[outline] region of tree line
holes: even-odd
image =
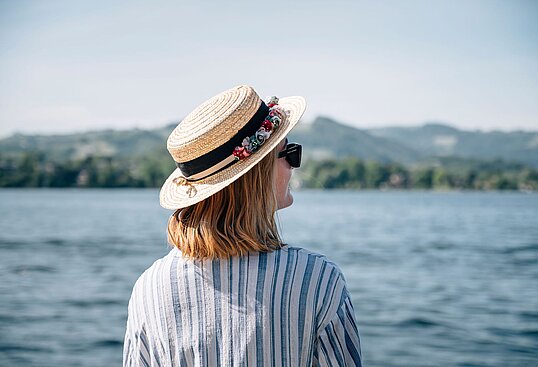
[[[83,159],[56,162],[47,160],[46,155],[40,152],[26,152],[18,159],[8,158],[0,156],[0,187],[45,187],[58,188],[81,187],[95,188],[136,187],[140,188],[147,187],[159,187],[167,176],[174,168],[174,164],[169,157],[165,160],[158,156],[150,156],[137,159],[123,159],[108,157],[89,156]]]
[[[410,167],[395,163],[383,163],[372,161],[365,161],[358,158],[308,160],[297,172],[294,178],[299,186],[305,188],[334,189],[463,189],[486,190],[538,190],[538,170],[523,165],[498,161],[487,162],[464,160],[453,162],[449,160],[440,163]],[[161,154],[133,159],[91,156],[83,159],[54,162],[47,159],[45,154],[40,152],[27,152],[18,159],[0,156],[0,187],[101,187],[105,188],[124,187],[159,187],[176,166],[170,157]]]
[[[538,190],[538,170],[515,163],[508,163],[498,160],[489,162],[466,160],[456,160],[446,159],[440,163],[425,165],[424,164],[410,168],[397,163],[381,163],[374,161],[366,161],[356,158],[347,158],[340,160],[329,159],[318,161],[307,161],[300,174],[301,178],[298,184],[308,188],[343,189],[432,189],[440,190],[449,189],[494,190]]]

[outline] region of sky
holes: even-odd
[[[303,95],[309,102],[304,122],[321,115],[361,128],[420,125],[426,122],[438,122],[469,130],[538,130],[538,1],[455,0],[451,1],[240,1],[58,1],[0,1],[0,137],[15,133],[36,134],[59,134],[104,129],[157,128],[180,120],[199,104],[219,92],[240,84],[252,85],[261,97]]]

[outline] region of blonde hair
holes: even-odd
[[[204,200],[191,206],[176,210],[170,218],[168,224],[168,240],[170,244],[177,247],[184,256],[198,259],[213,258],[223,258],[244,255],[250,252],[270,252],[283,246],[278,231],[275,219],[275,213],[277,209],[277,202],[274,181],[277,157],[275,148],[254,167],[231,184]]]

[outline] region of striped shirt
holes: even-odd
[[[140,276],[134,287],[128,308],[128,318],[124,344],[123,366],[361,366],[360,340],[353,308],[343,275],[337,266],[322,255],[299,248],[288,246],[270,253],[254,253],[247,256],[213,260],[187,260],[176,247],[166,256],[158,260]]]

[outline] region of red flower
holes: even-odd
[[[275,108],[270,110],[269,116],[273,117],[274,116],[278,116],[282,119],[284,118],[284,114],[281,108],[279,107],[280,108]]]
[[[273,125],[271,121],[268,120],[264,120],[261,126],[262,127],[267,131],[269,132],[273,129]]]
[[[233,152],[233,155],[238,158],[241,159],[248,157],[250,155],[246,150],[244,147],[239,147],[239,146],[235,148]]]
[[[243,151],[244,153],[244,148],[242,147],[235,147],[234,152],[233,150],[233,155],[236,157],[241,158]]]

